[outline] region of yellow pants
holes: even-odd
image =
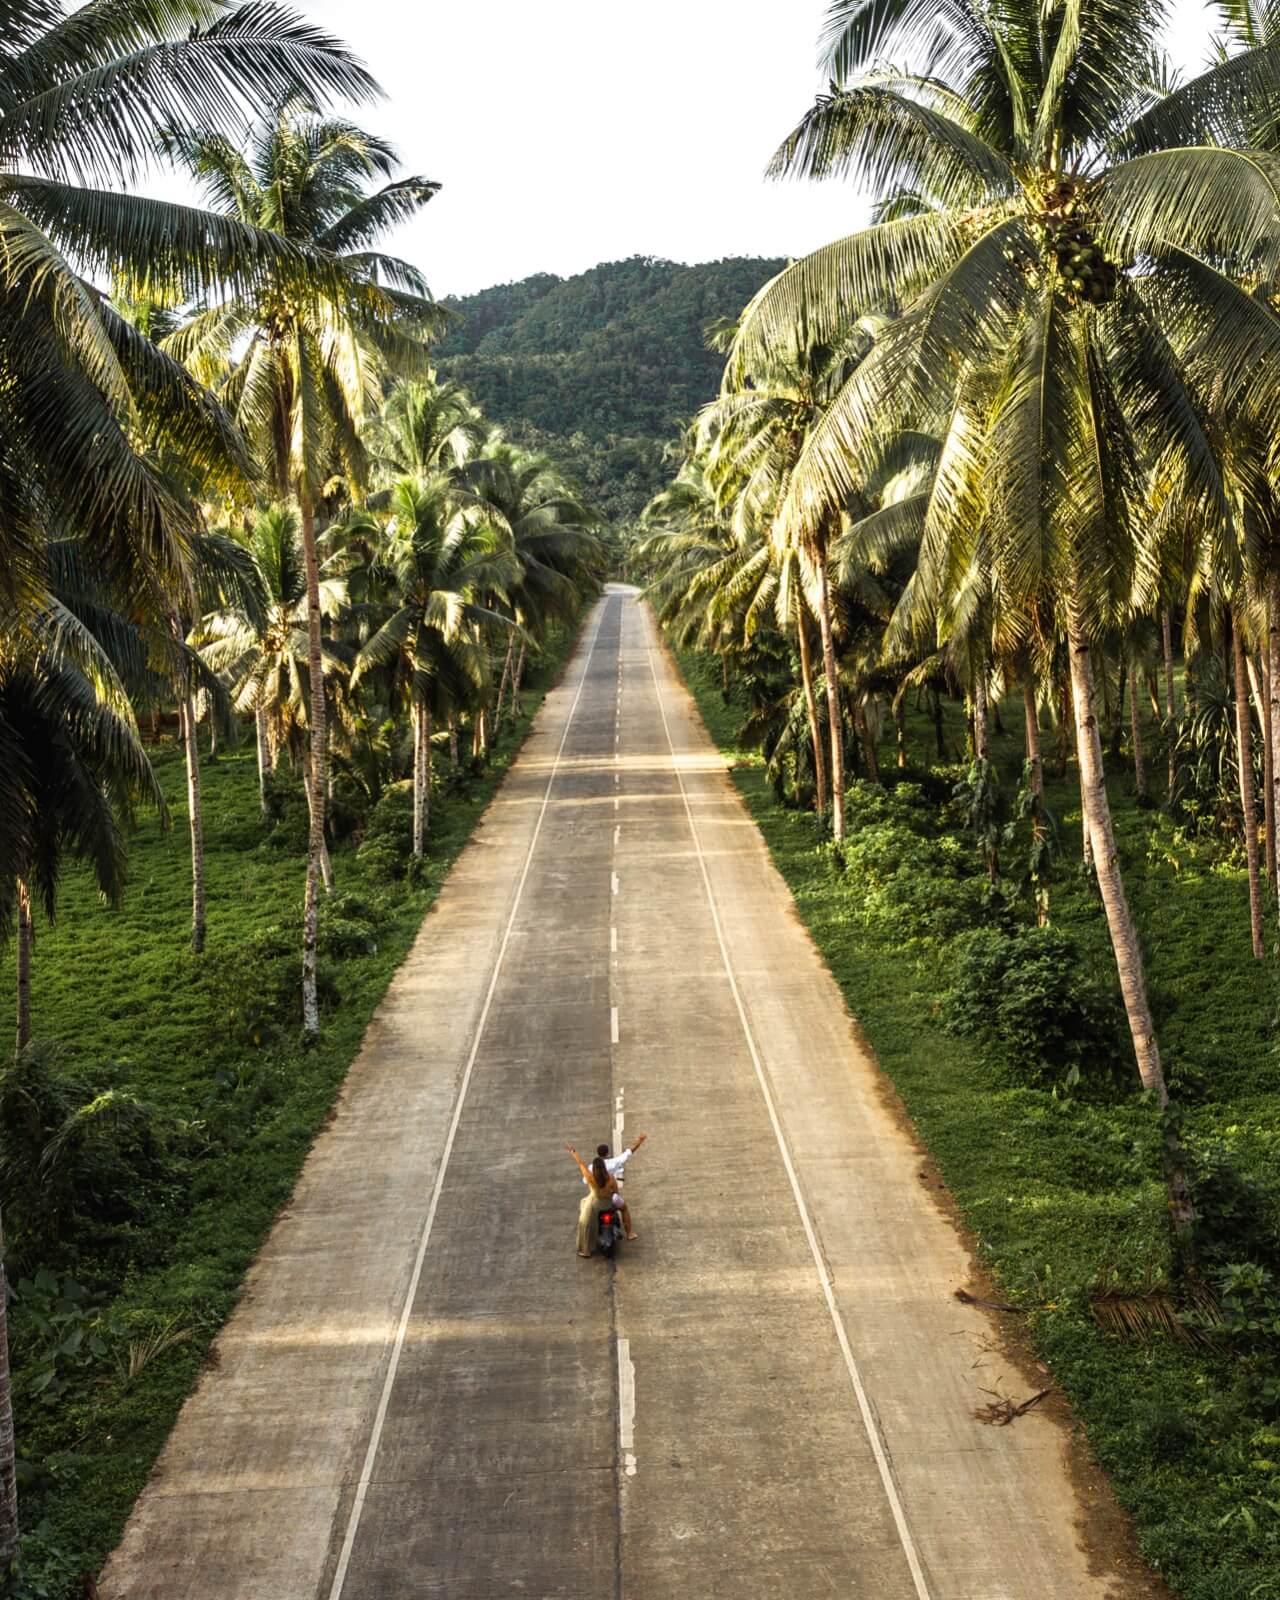
[[[595,1219],[600,1210],[609,1209],[612,1204],[612,1195],[598,1195],[589,1190],[584,1196],[580,1204],[577,1231],[577,1249],[580,1254],[587,1254],[592,1252],[595,1230]]]

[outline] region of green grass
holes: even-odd
[[[736,748],[741,711],[722,697],[718,664],[687,654],[680,659],[687,680],[816,942],[938,1165],[1003,1296],[1026,1308],[1030,1337],[1085,1425],[1088,1443],[1136,1520],[1145,1556],[1186,1600],[1273,1600],[1280,1595],[1280,1421],[1232,1353],[1193,1348],[1159,1334],[1140,1344],[1103,1332],[1090,1313],[1090,1292],[1109,1286],[1135,1292],[1167,1278],[1172,1264],[1152,1112],[1132,1088],[1073,1092],[1061,1083],[1029,1084],[1000,1051],[944,1027],[953,942],[930,931],[927,909],[911,938],[867,910],[876,903],[856,849],[842,874],[810,816],[779,806],[758,756]],[[1280,1074],[1277,1070],[1275,960],[1251,960],[1245,873],[1237,862],[1182,836],[1161,813],[1138,809],[1119,770],[1110,782],[1126,879],[1140,925],[1162,1042],[1194,1152],[1222,1149],[1260,1189],[1258,1205],[1280,1237]],[[1053,893],[1054,920],[1081,946],[1083,970],[1112,976],[1110,948],[1099,902],[1080,871],[1079,795],[1069,777],[1049,789],[1062,840]],[[994,754],[1012,788],[1020,766],[1021,707],[1009,705]],[[923,763],[932,751],[932,727],[913,716],[909,729],[912,758]],[[1132,1076],[1132,1058],[1120,1041],[1114,1067]],[[962,729],[951,707],[947,742],[958,748]],[[954,831],[950,845],[974,856],[977,847]],[[878,803],[862,785],[852,810]],[[886,739],[881,764],[894,760]]]
[[[105,909],[80,871],[68,873],[55,927],[38,926],[33,991],[34,1035],[64,1048],[57,1072],[86,1098],[104,1087],[119,1087],[143,1103],[164,1147],[155,1170],[123,1164],[100,1225],[81,1217],[37,1257],[19,1236],[9,1254],[19,1276],[44,1271],[83,1288],[89,1299],[70,1308],[47,1278],[43,1291],[20,1290],[11,1316],[27,1593],[66,1600],[109,1553],[273,1219],[286,1199],[394,971],[523,737],[533,713],[569,651],[567,635],[548,651],[526,694],[527,717],[502,738],[490,767],[433,802],[427,873],[419,884],[378,879],[351,846],[334,851],[335,892],[353,899],[377,947],[321,959],[327,1002],[319,1044],[303,1050],[295,1006],[273,1017],[255,992],[268,970],[292,975],[299,963],[304,856],[272,842],[260,818],[253,747],[203,762],[208,899],[208,949],[199,960],[189,953],[190,875],[183,770],[175,751],[161,749],[155,763],[174,816],[171,833],[144,816],[130,845],[130,886],[121,911]],[[132,1343],[171,1326],[184,1335],[128,1381],[122,1371]],[[79,1331],[81,1344],[50,1357],[62,1334]],[[70,1313],[53,1334],[41,1318]],[[43,1371],[53,1374],[47,1390],[34,1392]],[[259,952],[288,952],[259,966]]]

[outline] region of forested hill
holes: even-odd
[[[578,480],[589,499],[617,522],[635,515],[671,476],[672,466],[663,457],[664,446],[717,390],[722,360],[705,345],[704,330],[715,319],[736,316],[758,288],[784,265],[783,259],[733,258],[689,267],[654,258],[636,257],[602,265],[566,280],[544,273],[445,303],[461,315],[439,349],[439,372],[464,384],[484,410],[517,441],[544,449]]]

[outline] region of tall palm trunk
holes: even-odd
[[[797,606],[797,631],[802,682],[813,753],[816,809],[819,816],[824,816],[827,808],[827,769],[814,688],[807,617],[802,604]]]
[[[1267,885],[1275,884],[1277,872],[1274,803],[1274,751],[1269,710],[1269,689],[1270,677],[1265,650],[1259,653],[1260,672],[1255,666],[1253,655],[1249,653],[1246,658],[1254,702],[1263,736],[1264,770],[1263,798],[1264,806],[1263,826],[1265,835],[1265,880]]]
[[[1093,843],[1095,868],[1105,912],[1140,1079],[1162,1113],[1167,1108],[1169,1099],[1150,1007],[1138,938],[1121,875],[1105,778],[1102,743],[1095,704],[1090,649],[1074,607],[1068,607],[1068,639],[1085,828]],[[1174,1128],[1166,1121],[1164,1139],[1165,1167],[1171,1217],[1177,1237],[1185,1244],[1195,1219],[1183,1154]]]
[[[318,902],[325,845],[326,757],[326,711],[322,664],[322,618],[314,507],[305,488],[299,497],[307,593],[309,686],[310,690],[310,758],[307,775],[310,794],[310,817],[303,931],[303,1027],[306,1034],[314,1036],[320,1032],[316,975],[318,924]]]
[[[523,674],[526,662],[527,638],[522,638],[519,652],[514,671],[512,692],[513,700],[514,714],[518,717],[523,714],[523,709],[521,697],[521,688],[523,680]]]
[[[975,679],[973,694],[973,728],[974,760],[987,762],[990,757],[990,736],[989,697],[985,669],[980,669]]]
[[[191,945],[193,953],[202,954],[205,944],[206,901],[205,896],[205,857],[203,831],[201,778],[194,702],[188,688],[184,690],[179,706],[179,718],[185,758],[192,861],[192,916]]]
[[[1161,621],[1166,703],[1165,713],[1171,724],[1176,716],[1176,706],[1174,680],[1174,659],[1172,641],[1171,611],[1166,606],[1162,612]]]
[[[30,890],[26,878],[19,876],[16,882],[17,918],[16,935],[16,1052],[20,1054],[31,1041],[31,972],[34,938]]]
[[[1071,703],[1070,682],[1068,674],[1062,678],[1058,687],[1058,757],[1055,775],[1058,781],[1064,779],[1068,770],[1070,750],[1073,740],[1072,736],[1073,718]]]
[[[880,778],[877,751],[864,701],[860,697],[854,708],[854,721],[866,762],[868,779],[873,783],[880,783]]]
[[[1131,670],[1129,679],[1132,757],[1134,766],[1136,795],[1139,804],[1144,805],[1149,799],[1143,751],[1140,717],[1140,696],[1139,675],[1136,670]]]
[[[459,748],[458,727],[456,715],[451,714],[448,722],[450,758],[452,767],[457,768],[459,761]]]
[[[845,831],[845,782],[843,725],[831,611],[828,573],[825,548],[814,551],[814,562],[818,583],[818,619],[821,637],[828,712],[831,757],[832,831],[836,840],[843,839]]]
[[[1027,776],[1031,796],[1030,817],[1033,841],[1033,859],[1038,859],[1045,849],[1048,836],[1046,823],[1045,791],[1038,707],[1034,675],[1029,667],[1023,677],[1023,689]],[[1032,880],[1038,926],[1047,926],[1050,921],[1050,900],[1047,879],[1042,880],[1037,868],[1033,866]]]
[[[892,697],[891,706],[895,731],[895,741],[897,765],[899,769],[905,769],[908,764],[905,710],[901,690]]]
[[[1237,616],[1232,630],[1237,728],[1238,763],[1248,871],[1252,949],[1255,958],[1261,959],[1264,953],[1262,926],[1262,898],[1259,871],[1259,849],[1252,750],[1252,734],[1248,677],[1241,625],[1242,618]]]
[[[259,705],[255,710],[255,727],[261,810],[265,817],[268,813],[267,779],[272,770],[271,752],[267,729],[267,718],[265,709]]]
[[[16,1560],[19,1534],[16,1468],[16,1455],[7,1331],[7,1282],[4,1267],[3,1227],[0,1221],[0,1574],[7,1574]]]
[[[413,708],[414,748],[413,835],[412,852],[415,857],[422,858],[429,816],[431,768],[430,757],[431,721],[430,710],[425,701],[416,701]]]
[[[509,683],[513,684],[514,634],[509,640],[504,660],[494,714],[496,730],[501,731],[504,701]],[[514,689],[511,697],[514,703]]]
[[[1268,721],[1272,751],[1271,811],[1274,825],[1280,817],[1280,567],[1269,576],[1267,596],[1267,631]],[[1272,879],[1272,890],[1276,897],[1277,912],[1280,912],[1280,847],[1275,852],[1275,866]]]
[[[941,695],[935,687],[930,689],[931,699],[931,711],[934,728],[937,757],[939,761],[945,760],[946,752],[944,716]]]
[[[1036,688],[1033,674],[1029,669],[1023,677],[1023,690],[1027,765],[1030,791],[1042,808],[1045,796],[1043,767]]]

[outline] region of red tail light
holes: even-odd
[[[600,1220],[602,1224],[610,1224],[613,1220],[613,1212],[605,1212],[600,1214]]]

